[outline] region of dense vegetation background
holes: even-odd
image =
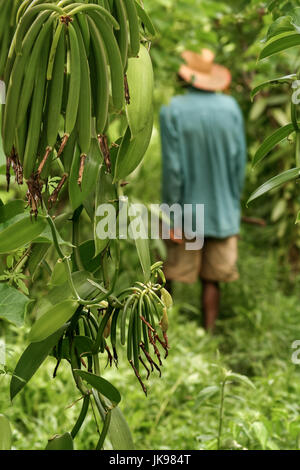
[[[244,214],[265,219],[268,225],[264,228],[242,225],[239,266],[242,278],[237,282],[223,287],[221,315],[215,336],[207,335],[201,327],[200,284],[190,286],[176,285],[173,311],[170,315],[170,356],[164,367],[162,380],[152,378],[149,397],[145,398],[125,360],[121,360],[118,371],[107,368],[105,376],[110,380],[116,381],[124,398],[121,407],[130,423],[137,449],[216,449],[220,419],[220,385],[225,369],[247,376],[250,380],[236,381],[226,386],[223,423],[222,447],[237,449],[298,449],[300,445],[300,421],[299,416],[300,368],[291,362],[292,342],[300,338],[298,289],[299,285],[299,226],[294,223],[300,206],[297,184],[291,183],[246,208],[245,202],[250,194],[261,182],[293,165],[293,143],[288,141],[282,144],[258,170],[251,170],[251,158],[263,139],[275,129],[289,122],[289,106],[290,92],[287,86],[264,91],[251,103],[250,92],[254,85],[271,77],[284,75],[298,69],[300,62],[294,49],[257,64],[261,43],[272,20],[262,1],[177,0],[175,7],[172,0],[144,0],[145,6],[151,15],[158,32],[151,49],[156,79],[155,95],[156,121],[151,146],[143,164],[130,179],[126,192],[136,199],[151,203],[160,202],[160,146],[158,122],[159,107],[174,94],[182,92],[176,76],[181,51],[188,47],[197,51],[202,47],[209,47],[216,51],[216,60],[231,68],[233,78],[231,92],[239,102],[244,112],[249,154],[249,162],[243,201]],[[31,316],[29,311],[26,328],[18,329],[14,327],[6,328],[7,364],[0,378],[0,410],[9,417],[14,431],[14,447],[18,449],[43,449],[49,436],[65,429],[67,422],[73,422],[80,406],[76,401],[79,397],[70,382],[67,369],[61,368],[57,379],[49,381],[56,363],[50,359],[10,407],[8,391],[10,375],[24,346]],[[91,415],[78,438],[77,445],[80,449],[92,449],[96,428]],[[138,268],[134,248],[129,243],[123,264],[133,279]],[[15,196],[24,196],[14,185],[10,194],[5,193],[4,169],[2,165],[0,198],[5,202]],[[34,285],[37,299],[43,295],[45,284],[42,271]],[[157,255],[164,257],[164,246],[159,242],[153,242],[153,260]]]

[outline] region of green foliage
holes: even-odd
[[[120,394],[116,388],[111,385],[111,384],[101,377],[95,375],[88,372],[79,370],[75,370],[76,373],[82,378],[90,384],[90,385],[101,393],[112,402],[116,404],[120,402],[121,398]]]
[[[11,450],[12,434],[9,421],[8,420],[4,415],[0,415],[0,450]]]
[[[0,318],[13,323],[18,326],[22,326],[24,321],[24,317],[29,301],[28,297],[27,297],[19,291],[5,283],[0,283]]]
[[[26,349],[19,360],[13,374],[10,386],[10,396],[12,400],[22,389],[34,375],[40,366],[50,353],[53,348],[56,344],[61,335],[65,330],[67,325],[63,326],[50,336],[49,336],[41,342],[31,343]]]
[[[107,101],[110,124],[105,137],[93,138],[80,188],[77,183],[80,166],[80,150],[74,151],[75,134],[71,135],[61,159],[49,158],[51,177],[41,190],[44,201],[58,199],[58,205],[47,213],[41,210],[36,222],[24,210],[25,190],[12,185],[10,194],[6,195],[4,159],[0,151],[0,177],[1,191],[0,218],[4,247],[0,261],[0,290],[9,293],[10,302],[1,311],[1,318],[13,322],[17,327],[4,323],[7,342],[7,364],[1,369],[0,408],[11,422],[13,449],[72,448],[95,449],[95,436],[101,435],[96,448],[137,449],[299,449],[299,371],[291,362],[290,345],[299,334],[298,280],[269,244],[280,246],[297,260],[300,227],[294,223],[300,208],[300,201],[294,180],[300,176],[292,150],[297,142],[297,114],[290,107],[290,86],[300,65],[297,50],[299,30],[299,9],[292,10],[296,3],[287,0],[270,2],[268,14],[265,1],[243,1],[180,0],[175,4],[169,0],[144,0],[144,4],[158,33],[153,37],[153,26],[138,2],[137,11],[147,29],[140,28],[141,39],[149,46],[154,66],[154,130],[152,134],[152,69],[146,93],[142,85],[144,68],[138,69],[141,80],[121,114]],[[249,154],[254,163],[260,163],[260,173],[251,171],[250,163],[243,203],[259,185],[251,200],[277,186],[277,191],[245,210],[245,214],[263,216],[271,225],[262,232],[244,230],[241,257],[241,281],[223,288],[222,313],[216,336],[210,337],[199,327],[199,286],[176,286],[174,306],[168,295],[157,287],[161,266],[151,267],[151,259],[164,258],[165,248],[161,241],[146,241],[111,243],[96,238],[97,224],[102,220],[95,210],[99,203],[115,202],[119,195],[149,203],[160,202],[160,142],[157,121],[159,107],[175,93],[184,92],[176,75],[184,48],[198,51],[202,47],[211,47],[216,53],[216,61],[230,68],[232,75],[231,93],[237,98],[245,115]],[[168,367],[163,368],[163,383],[158,380],[160,368],[154,369],[147,401],[137,386],[136,374],[146,394],[138,356],[140,339],[147,339],[146,322],[140,322],[141,315],[164,333],[170,322],[170,350]],[[127,39],[115,32],[124,66],[129,43],[136,48],[136,30],[132,29]],[[78,309],[60,313],[61,303],[68,304],[72,298]],[[6,426],[4,447],[10,447],[10,437],[6,418],[0,425]],[[137,73],[134,65],[127,75],[130,87]],[[70,173],[69,183],[59,189],[64,172]],[[32,325],[39,334],[29,336],[35,342],[28,345],[28,333]],[[105,369],[107,363],[119,360],[119,369]],[[129,420],[135,436],[133,440],[121,409]],[[10,407],[8,393],[10,379],[14,406]],[[152,139],[143,166],[140,160]],[[150,68],[149,55],[143,47],[142,53]],[[111,184],[124,178],[129,185]],[[19,329],[27,309],[25,328]],[[28,308],[28,296],[36,302]],[[270,58],[256,62],[259,55]],[[70,322],[48,336],[66,321]],[[120,345],[127,341],[127,352]],[[111,406],[121,400],[120,408]],[[288,283],[293,274],[295,283]],[[139,59],[129,58],[131,64]],[[128,359],[134,371],[128,368]]]
[[[252,193],[248,202],[252,201],[276,187],[280,187],[285,183],[298,178],[297,169],[292,167],[299,167],[299,134],[297,105],[294,101],[293,88],[291,88],[291,92],[286,94],[287,107],[290,107],[287,120],[278,108],[277,114],[278,120],[282,127],[278,129],[261,144],[254,156],[252,162],[255,165],[260,162],[270,151],[293,132],[293,143],[295,143],[295,157],[289,152],[288,158],[284,152],[279,151],[274,154],[275,158],[284,163],[285,168],[280,168],[281,172],[278,176],[274,176]],[[273,22],[269,27],[265,39],[266,44],[261,51],[259,58],[264,59],[295,47],[299,46],[300,18],[299,14],[300,10],[296,2],[271,2],[269,9],[273,15]],[[295,237],[290,248],[291,252],[295,247],[299,248],[299,239],[297,230],[291,225],[292,221],[291,216],[295,218],[298,211],[298,207],[299,201],[297,195],[297,189],[294,185],[294,190],[291,194],[291,186],[288,185],[282,189],[272,213],[271,220],[274,222],[281,220],[279,233],[281,237],[288,228],[292,234],[289,241]],[[268,82],[265,82],[260,85],[256,86],[252,92],[252,97],[269,85],[280,85],[286,82],[286,80],[290,81],[290,85],[295,86],[291,83],[298,78],[299,70],[299,64],[290,61],[288,65],[290,71],[297,72],[278,79],[269,78]],[[289,206],[289,211],[284,210]]]
[[[74,449],[73,442],[71,435],[68,433],[66,433],[62,435],[58,435],[54,437],[50,440],[49,441],[45,449],[46,450],[72,450]]]
[[[205,334],[199,323],[201,318],[198,308],[200,292],[200,285],[190,286],[175,285],[175,306],[170,314],[170,343],[172,347],[169,354],[168,367],[164,368],[163,381],[153,374],[148,400],[144,399],[142,390],[136,387],[136,381],[127,367],[125,355],[120,355],[119,370],[107,370],[105,376],[111,383],[118,382],[124,399],[120,406],[130,418],[130,425],[137,449],[215,449],[217,445],[220,403],[220,374],[223,368],[248,377],[255,384],[255,389],[236,380],[226,386],[221,447],[231,449],[299,449],[300,426],[299,417],[300,367],[291,363],[291,344],[300,334],[298,317],[300,313],[297,292],[299,288],[299,279],[291,286],[287,282],[288,267],[280,267],[276,251],[264,243],[263,234],[260,229],[255,228],[243,232],[240,257],[241,279],[235,283],[224,286],[221,313],[217,334],[213,336]],[[38,371],[11,407],[6,394],[9,376],[2,376],[0,384],[0,406],[9,419],[13,433],[13,447],[19,449],[45,449],[49,437],[58,433],[62,434],[75,422],[81,407],[80,395],[71,386],[69,369],[63,365],[58,376],[49,385],[49,379],[55,366],[55,358],[49,358],[45,366]],[[90,409],[81,431],[76,438],[75,449],[93,449],[96,428]],[[7,336],[8,349],[7,366],[13,366],[23,347],[24,333],[16,329]],[[104,448],[111,448],[108,440]],[[103,358],[101,366],[106,366]]]
[[[1,186],[5,175],[7,193],[12,185],[11,176],[15,174],[15,182],[21,186],[26,182],[26,209],[23,200],[8,201],[6,196],[0,202],[0,296],[1,320],[21,326],[30,300],[33,304],[25,321],[32,324],[27,339],[29,343],[14,369],[11,381],[11,398],[15,397],[30,381],[50,354],[57,360],[54,376],[65,361],[71,369],[73,381],[83,400],[83,406],[71,434],[65,433],[50,440],[47,449],[70,448],[86,417],[90,405],[95,407],[98,417],[94,417],[100,437],[96,449],[101,450],[112,425],[119,435],[115,442],[117,446],[133,447],[128,427],[122,414],[111,411],[122,400],[119,391],[100,375],[99,354],[107,355],[110,366],[118,362],[116,338],[118,314],[127,304],[128,297],[134,301],[128,307],[130,320],[123,319],[122,334],[126,339],[128,361],[143,389],[147,393],[140,372],[140,346],[152,368],[154,363],[145,339],[149,329],[149,338],[154,348],[154,353],[162,366],[157,340],[167,352],[166,330],[161,332],[166,341],[161,340],[152,320],[160,320],[160,310],[164,304],[160,297],[161,285],[157,284],[161,263],[152,268],[149,247],[145,240],[136,241],[136,254],[147,286],[136,273],[133,283],[116,291],[120,264],[120,240],[98,240],[98,227],[97,211],[100,204],[109,203],[116,207],[122,192],[122,182],[141,162],[150,142],[153,124],[153,70],[144,26],[153,34],[153,25],[141,3],[134,0],[102,2],[95,1],[33,2],[13,0],[11,10],[6,1],[0,0],[2,11],[1,15],[0,74],[6,85],[6,98],[2,111],[1,134],[6,163],[1,160]],[[116,142],[110,139],[110,123],[116,120],[124,124]],[[24,191],[20,190],[20,199],[25,197]],[[103,421],[101,433],[98,418]],[[114,338],[110,337],[112,323]],[[41,294],[37,286],[43,285]],[[148,367],[141,361],[148,374]],[[87,226],[82,229],[83,219]]]

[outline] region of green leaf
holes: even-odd
[[[292,31],[296,30],[295,29],[294,25],[292,24],[292,20],[291,16],[281,16],[274,21],[269,28],[267,33],[266,40],[267,41],[276,36],[285,32]]]
[[[119,149],[115,168],[114,179],[115,182],[124,179],[134,171],[138,166],[141,162],[149,146],[152,134],[153,126],[153,109],[149,116],[149,120],[145,128],[138,134],[132,139],[130,128],[128,127]]]
[[[253,430],[256,437],[261,445],[263,451],[264,450],[266,449],[266,447],[268,439],[268,432],[266,428],[262,422],[254,422],[252,425],[252,430]]]
[[[279,446],[271,439],[268,439],[267,444],[267,449],[275,451],[276,450],[280,450]]]
[[[272,149],[272,148],[283,140],[291,134],[295,130],[293,124],[291,123],[275,131],[272,135],[267,138],[259,148],[255,154],[252,161],[252,166],[255,167]]]
[[[274,10],[277,5],[278,7],[278,0],[271,0],[268,5],[267,7],[269,11],[270,12]]]
[[[112,444],[114,450],[133,450],[135,449],[130,429],[126,421],[122,412],[118,407],[114,407],[111,413],[111,420],[109,430],[109,437]]]
[[[81,186],[77,184],[78,178],[80,165],[80,161],[79,152],[75,153],[72,163],[68,186],[69,190],[69,194],[71,205],[73,211],[79,207],[88,197],[90,193],[94,190],[96,183],[99,165],[102,163],[102,157],[97,139],[92,139],[91,147],[89,153],[85,162],[83,177]]]
[[[78,306],[78,302],[71,300],[65,300],[57,304],[52,307],[35,322],[32,327],[28,338],[30,342],[38,342],[42,341],[59,329],[72,317],[76,310]]]
[[[139,213],[137,210],[136,214],[129,217],[130,223],[128,229],[128,233],[130,238],[134,240],[141,266],[143,271],[145,283],[149,281],[151,274],[151,261],[148,234],[145,226],[144,221],[143,213]]]
[[[25,295],[29,295],[29,291],[26,285],[21,279],[17,279],[16,282],[16,283],[18,287]]]
[[[135,450],[135,448],[129,426],[120,408],[115,406],[111,411],[111,419],[109,428],[108,433],[112,446],[114,450]],[[97,402],[101,415],[103,422],[106,416],[106,413],[98,397],[94,391],[93,393],[94,397]],[[111,407],[109,400],[105,400],[108,407]]]
[[[286,214],[286,211],[288,206],[288,202],[286,199],[280,198],[275,205],[274,205],[272,210],[270,220],[271,218],[271,222],[277,222],[282,216]]]
[[[90,337],[77,335],[78,336],[75,336],[73,340],[76,350],[80,357],[81,356],[92,354],[93,342]]]
[[[28,243],[29,243],[39,236],[41,232],[45,229],[47,223],[45,218],[41,216],[37,216],[37,218],[30,218],[28,214],[20,214],[13,218],[8,220],[9,224],[2,224],[0,234],[0,253],[8,253],[22,247]]]
[[[18,199],[11,201],[4,205],[0,206],[0,223],[2,223],[14,217],[19,214],[23,214],[25,210],[25,204],[23,200],[16,200]]]
[[[256,389],[255,385],[253,383],[247,376],[236,373],[230,372],[227,374],[226,375],[226,381],[236,381],[248,386],[249,387],[253,389]]]
[[[152,112],[153,102],[153,90],[154,84],[152,64],[148,50],[142,45],[141,45],[138,57],[129,58],[128,62],[127,77],[130,96],[130,104],[126,106],[126,112],[131,134],[131,139],[138,135],[147,125]]]
[[[50,241],[52,244],[53,240],[51,229],[47,223],[47,225],[44,231],[33,241],[36,243],[41,243],[48,244]],[[68,241],[63,240],[58,231],[57,233],[57,240],[59,245],[64,245],[68,246],[73,247],[72,243],[71,243]]]
[[[291,18],[291,23],[297,31],[298,32],[300,32],[300,7],[297,7],[289,11],[289,15]]]
[[[49,440],[45,450],[72,450],[74,449],[72,437],[70,433],[66,433],[62,435],[57,435],[53,437],[53,438]]]
[[[291,34],[282,37],[273,41],[265,46],[262,50],[259,57],[260,60],[268,57],[275,54],[290,48],[296,46],[300,45],[300,34],[296,33],[295,34]]]
[[[102,165],[99,170],[96,188],[95,199],[94,229],[95,251],[95,256],[101,253],[107,246],[109,242],[109,238],[116,235],[113,233],[109,234],[109,227],[117,228],[116,227],[117,212],[112,210],[111,213],[105,214],[100,216],[98,210],[99,212],[99,206],[106,204],[112,205],[116,209],[117,192],[113,180],[112,175],[106,171],[105,165]],[[107,233],[107,238],[103,239],[99,238],[97,233],[97,229],[98,225],[104,218],[108,226],[104,228]]]
[[[71,289],[68,281],[61,285],[56,286],[49,291],[47,295],[40,298],[34,308],[35,315],[39,318],[46,313],[51,307],[56,305],[60,302],[70,299],[72,295]],[[83,271],[79,271],[72,274],[72,279],[76,290],[81,298],[86,299],[90,299],[94,297],[98,292],[98,290],[88,282],[88,279],[92,279],[94,277],[91,273]]]
[[[268,181],[262,185],[256,190],[253,192],[247,202],[247,205],[254,200],[273,189],[278,187],[288,182],[296,179],[299,178],[300,174],[300,168],[295,168],[285,171],[278,175],[272,178]]]
[[[59,259],[56,263],[52,272],[51,279],[50,277],[49,285],[52,287],[57,286],[63,284],[67,282],[67,276],[65,266],[62,260]]]
[[[269,80],[262,83],[258,85],[252,90],[251,95],[251,101],[255,97],[257,93],[258,93],[264,88],[270,86],[275,86],[281,84],[287,83],[289,84],[298,78],[296,74],[291,74],[285,76],[274,79]]]
[[[75,369],[76,373],[89,384],[99,392],[111,401],[117,405],[121,400],[121,396],[118,390],[109,382],[103,378],[86,371],[78,370]]]
[[[78,248],[83,267],[86,271],[93,273],[98,270],[101,265],[101,256],[99,255],[95,257],[95,240],[91,239],[80,244]]]
[[[201,390],[201,391],[197,397],[201,402],[204,401],[208,400],[213,397],[218,393],[220,392],[220,387],[218,386],[209,386]]]
[[[10,269],[13,267],[14,261],[14,257],[12,255],[8,255],[10,256],[7,256],[6,260],[6,264],[9,269]]]
[[[9,226],[14,224],[22,220],[30,217],[28,213],[18,213],[18,214],[5,220],[0,222],[0,233],[4,230],[8,228]]]
[[[22,326],[24,323],[24,318],[28,305],[30,301],[24,294],[20,292],[16,289],[10,286],[6,283],[0,283],[0,318],[5,320],[18,326]]]
[[[66,329],[68,325],[66,324],[61,327],[60,329],[43,341],[30,344],[23,353],[18,362],[11,380],[10,387],[10,393],[11,401],[20,392],[33,376],[50,353],[54,346],[55,346]]]
[[[162,288],[161,291],[161,299],[164,304],[165,305],[167,309],[169,309],[173,307],[173,300],[171,294],[164,288]]]
[[[147,282],[149,281],[151,273],[151,260],[150,255],[149,240],[147,239],[137,238],[134,240],[135,244],[138,255],[143,272],[144,276],[144,281]]]
[[[30,275],[33,281],[35,278],[35,276],[38,271],[38,269],[45,257],[47,252],[51,245],[50,243],[46,244],[47,243],[34,243],[31,248],[30,256],[27,265]]]
[[[0,414],[0,451],[11,450],[12,440],[12,434],[10,424],[8,420],[4,415]]]

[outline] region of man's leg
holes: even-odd
[[[204,324],[206,329],[211,331],[215,328],[215,323],[219,313],[220,297],[220,290],[219,285],[217,282],[202,280],[202,307],[204,315]]]

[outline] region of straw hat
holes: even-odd
[[[209,91],[222,91],[229,87],[231,80],[231,73],[227,68],[214,63],[214,53],[208,49],[202,49],[201,54],[190,51],[185,51],[182,53],[182,57],[186,63],[180,67],[179,74],[182,79],[194,87],[197,88]]]

